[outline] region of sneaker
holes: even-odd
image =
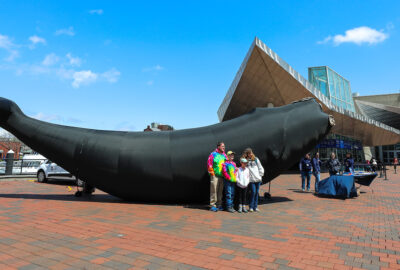
[[[309,190],[311,189],[307,188],[307,192],[311,191]]]
[[[223,206],[219,206],[218,209],[218,210],[223,211],[224,210]]]
[[[217,208],[214,206],[210,208],[210,211],[217,212],[218,210],[218,208]]]
[[[255,211],[251,208],[250,207],[249,212],[253,212]]]
[[[243,211],[244,213],[248,213],[248,210],[244,207],[243,206]]]
[[[226,210],[231,213],[237,212],[231,207]]]
[[[306,189],[302,188],[302,192],[305,192],[305,190]]]
[[[256,212],[260,212],[260,211],[257,207],[255,210]]]
[[[242,213],[242,205],[239,205],[238,212],[238,213]]]

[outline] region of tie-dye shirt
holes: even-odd
[[[227,162],[223,163],[222,170],[224,178],[232,182],[236,182],[237,181],[237,177],[236,172],[237,174],[237,168],[235,162],[231,161],[225,161]]]
[[[215,175],[216,176],[223,177],[222,171],[222,167],[223,163],[227,160],[227,157],[225,153],[221,153],[218,149],[215,149],[210,155],[207,162],[208,173],[213,176]]]

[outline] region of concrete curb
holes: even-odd
[[[0,175],[0,181],[25,181],[35,179],[36,181],[36,175]]]

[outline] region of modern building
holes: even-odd
[[[396,129],[400,129],[400,94],[388,94],[384,95],[356,96],[353,98],[356,105],[357,112],[377,121],[381,122]],[[400,160],[400,143],[388,145],[378,146],[371,149],[371,154],[378,158],[382,161],[386,163],[391,163],[395,157]]]
[[[349,81],[329,67],[327,66],[322,66],[318,67],[312,67],[308,68],[308,74],[309,82],[331,101],[336,106],[349,111],[354,112],[355,110],[353,98]],[[335,134],[329,134],[326,139],[320,143],[315,151],[319,151],[321,159],[325,159],[329,158],[330,153],[335,152],[340,161],[345,158],[346,154],[350,152],[356,161],[361,162],[365,160],[365,156],[364,149],[360,141],[352,138]]]
[[[333,115],[336,123],[327,139],[319,145],[321,153],[326,154],[333,150],[337,152],[340,159],[346,151],[352,151],[359,159],[364,160],[364,154],[360,147],[365,146],[376,146],[400,143],[400,131],[396,128],[375,120],[365,115],[356,112],[349,81],[328,67],[315,67],[309,69],[309,81],[303,77],[259,39],[255,38],[232,83],[223,101],[218,110],[218,116],[221,121],[229,120],[249,112],[256,107],[267,107],[282,106],[307,97],[313,97],[317,99],[326,113]]]
[[[353,112],[355,111],[354,104],[352,97],[351,89],[349,81],[327,66],[320,67],[310,67],[308,70],[308,75],[310,83],[312,84],[323,94],[335,105],[342,108]]]

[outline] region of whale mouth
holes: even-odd
[[[335,126],[335,120],[333,116],[331,115],[329,115],[329,124],[331,127]]]

